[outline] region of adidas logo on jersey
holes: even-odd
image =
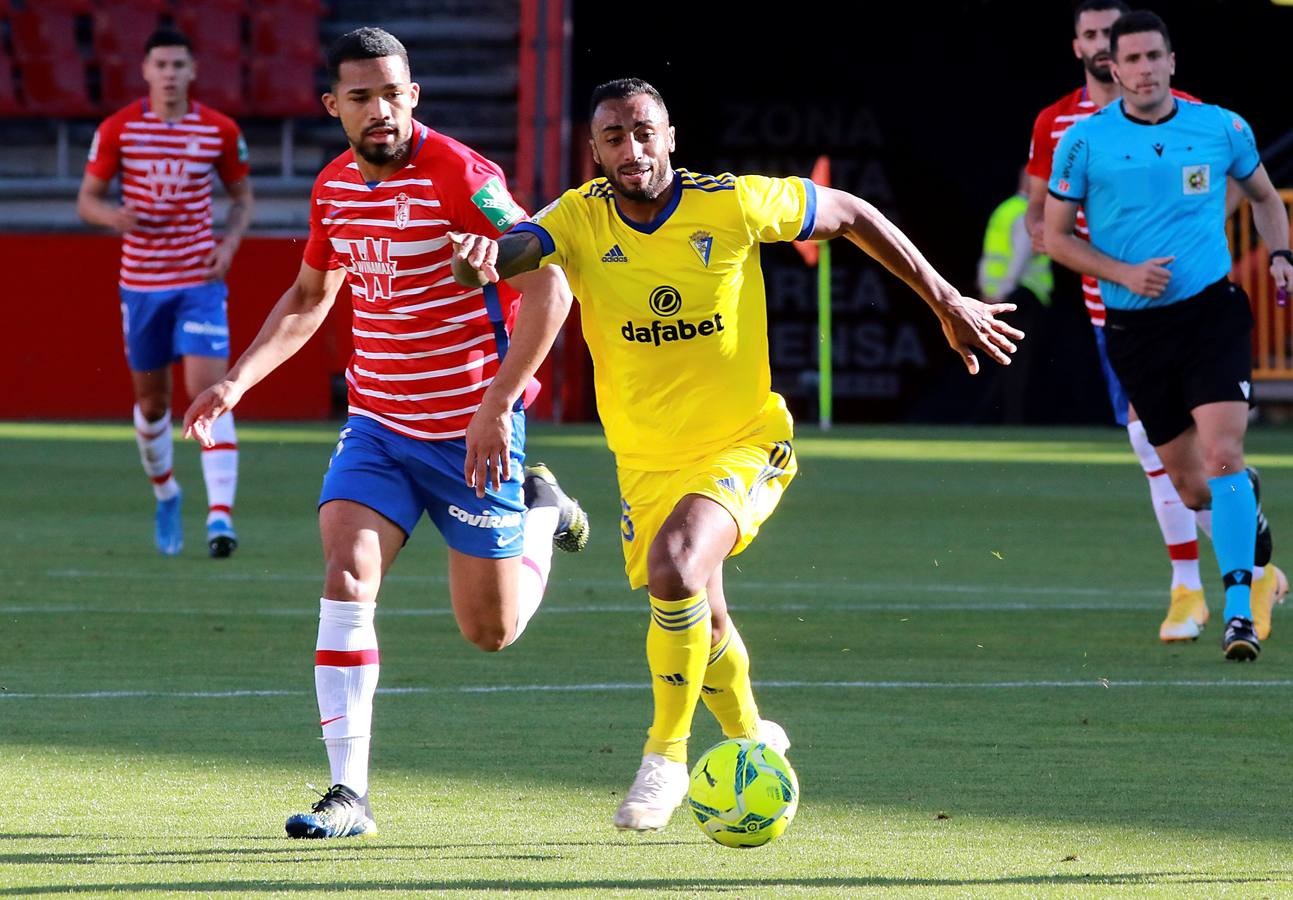
[[[601,261],[605,263],[628,262],[628,257],[623,253],[618,244],[614,244],[601,258]]]
[[[660,674],[656,676],[664,682],[673,686],[686,686],[687,680],[682,673],[674,673],[672,674]]]

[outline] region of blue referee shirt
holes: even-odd
[[[1154,257],[1176,256],[1168,268],[1173,275],[1164,293],[1156,299],[1138,295],[1119,284],[1100,280],[1101,296],[1109,309],[1130,310],[1164,306],[1192,297],[1230,272],[1231,259],[1224,229],[1224,203],[1227,174],[1241,181],[1251,176],[1261,163],[1252,129],[1240,116],[1221,107],[1177,99],[1174,113],[1154,125],[1129,117],[1120,99],[1067,129],[1056,147],[1049,189],[1055,197],[1083,204],[1093,245],[1108,256],[1134,265]]]

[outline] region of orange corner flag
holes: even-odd
[[[823,155],[818,157],[814,165],[809,179],[816,185],[824,187],[830,187],[830,164],[829,157]],[[816,242],[810,240],[793,242],[793,246],[803,258],[806,264],[810,266],[816,266],[819,258],[819,249]]]

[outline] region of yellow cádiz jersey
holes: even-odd
[[[808,179],[696,174],[677,168],[672,198],[656,219],[646,225],[628,221],[619,213],[610,184],[602,177],[570,191],[512,231],[529,231],[541,241],[544,263],[562,266],[580,303],[583,330],[594,364],[597,405],[610,447],[621,467],[640,470],[672,470],[690,464],[738,441],[754,438],[767,444],[792,438],[792,423],[783,398],[771,391],[765,291],[758,250],[761,242],[803,240],[813,233],[817,191]]]

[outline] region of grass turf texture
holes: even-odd
[[[333,890],[473,894],[556,892],[563,896],[1290,896],[1293,615],[1276,610],[1274,635],[1257,664],[1224,663],[1219,646],[1220,585],[1209,546],[1200,542],[1214,621],[1197,644],[1162,646],[1156,636],[1170,575],[1140,472],[1120,431],[840,429],[823,439],[808,427],[796,443],[803,472],[754,547],[727,567],[728,594],[751,654],[763,713],[787,726],[804,799],[791,830],[773,845],[743,853],[713,845],[682,813],[659,835],[617,834],[609,819],[636,768],[650,710],[644,654],[645,598],[628,593],[622,575],[612,462],[595,430],[534,427],[530,455],[548,462],[593,516],[593,542],[578,558],[558,554],[547,601],[520,644],[486,656],[460,639],[448,610],[442,542],[425,521],[390,575],[379,610],[383,691],[376,703],[372,796],[381,835],[360,841],[289,842],[281,822],[313,800],[304,783],[327,784],[311,675],[321,564],[313,502],[336,428],[242,426],[243,473],[236,519],[243,547],[228,561],[206,559],[202,526],[203,490],[194,446],[178,444],[177,470],[186,491],[187,548],[179,559],[161,559],[151,547],[151,502],[128,427],[0,424],[0,725],[0,896],[220,893],[236,896],[311,896]],[[1250,459],[1261,467],[1279,562],[1293,537],[1293,470],[1287,430],[1251,434]],[[692,735],[693,758],[720,735],[702,707]]]

